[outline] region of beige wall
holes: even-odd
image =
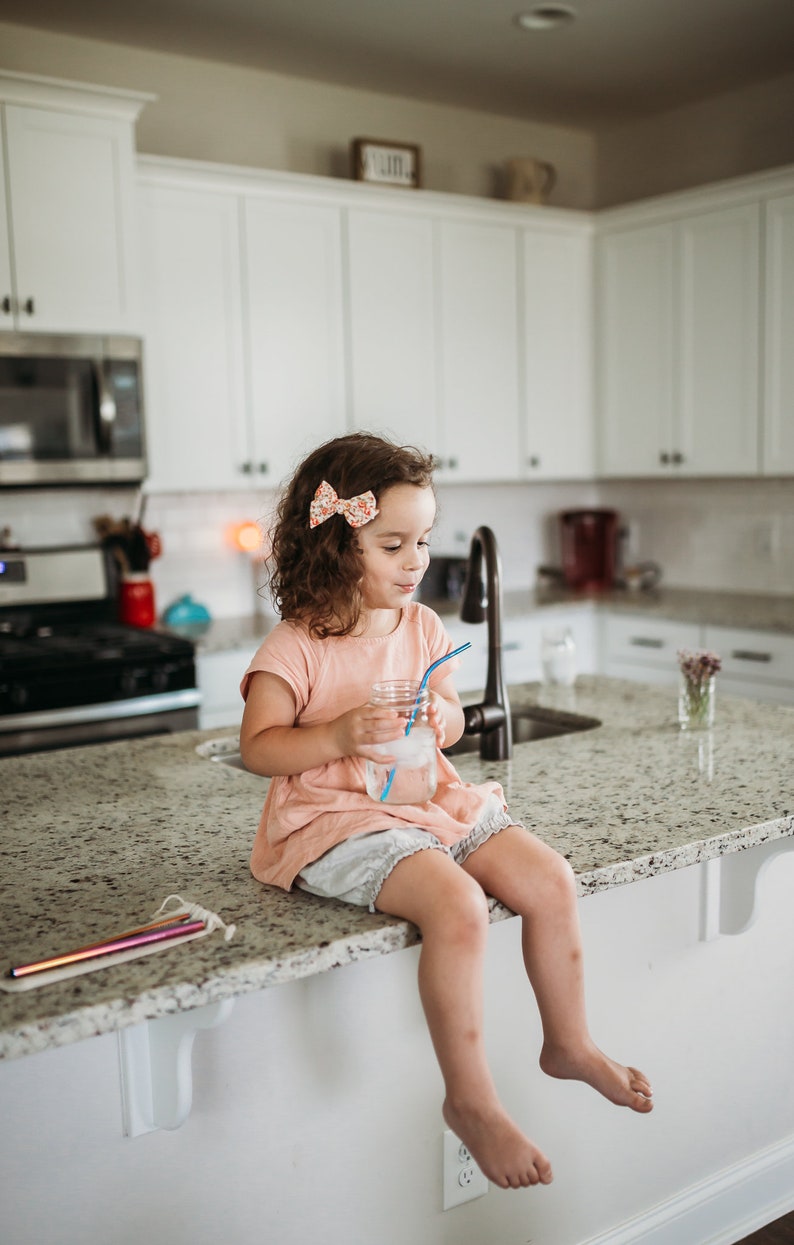
[[[709,100],[598,132],[596,206],[605,207],[741,175],[750,174],[794,162],[794,73],[739,91],[723,94]]]
[[[153,92],[159,99],[145,108],[138,125],[138,145],[141,152],[336,177],[347,177],[349,140],[361,135],[413,141],[422,145],[427,189],[485,197],[501,197],[503,161],[514,155],[535,155],[554,164],[558,174],[552,205],[583,209],[610,206],[794,162],[794,74],[648,118],[589,132],[419,101],[0,23],[0,68]]]
[[[551,162],[557,169],[557,183],[551,201],[558,206],[586,209],[592,207],[595,190],[595,138],[583,131],[417,101],[102,42],[59,35],[0,23],[0,68],[155,93],[159,99],[145,108],[138,124],[138,147],[141,152],[329,176],[347,177],[349,141],[356,136],[379,137],[420,143],[427,189],[493,198],[500,193],[500,171],[506,158],[529,154]]]

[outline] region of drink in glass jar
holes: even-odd
[[[368,795],[375,801],[391,804],[419,804],[431,799],[437,787],[436,762],[436,735],[428,715],[430,699],[427,687],[419,691],[419,682],[407,680],[392,680],[373,684],[369,704],[392,708],[400,717],[394,728],[399,732],[394,739],[377,746],[376,750],[389,760],[380,761],[366,759],[366,787]],[[411,721],[410,731],[406,734],[406,728]]]

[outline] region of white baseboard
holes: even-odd
[[[766,1224],[794,1209],[794,1134],[781,1142],[692,1186],[651,1210],[604,1233],[589,1239],[581,1245],[731,1245]]]

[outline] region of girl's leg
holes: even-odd
[[[551,1164],[511,1120],[500,1103],[487,1063],[483,1035],[482,971],[488,928],[487,902],[481,887],[444,852],[431,849],[420,851],[398,863],[381,888],[376,904],[377,910],[413,921],[422,933],[419,973],[420,995],[446,1089],[443,1113],[448,1126],[459,1136],[489,1179],[504,1188],[551,1182]]]
[[[612,1101],[643,1113],[652,1110],[651,1087],[646,1077],[635,1068],[619,1065],[600,1051],[590,1036],[586,1016],[582,949],[573,872],[564,858],[525,830],[514,825],[497,833],[469,856],[462,866],[483,888],[521,916],[524,963],[538,1003],[545,1038],[539,1066],[551,1076],[584,1080]]]

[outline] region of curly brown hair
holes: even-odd
[[[390,487],[401,484],[431,487],[434,459],[413,447],[400,446],[377,434],[358,432],[330,440],[311,452],[297,469],[278,504],[267,562],[271,597],[282,618],[305,623],[314,637],[350,635],[359,621],[362,605],[359,585],[362,575],[362,562],[355,531],[342,515],[335,515],[315,528],[309,529],[309,506],[319,485],[325,479],[342,498],[351,498],[371,489],[377,499]]]

